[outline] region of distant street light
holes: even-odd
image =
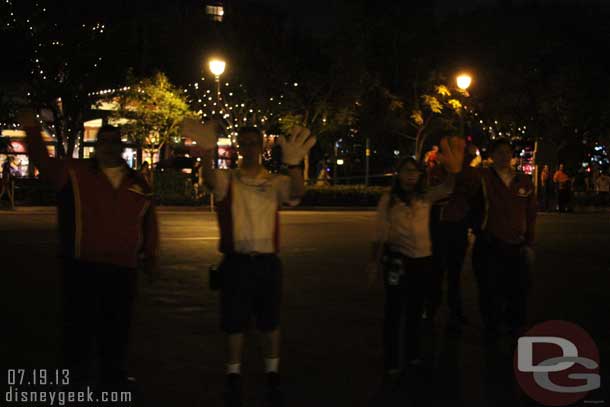
[[[470,86],[472,82],[472,77],[466,73],[462,73],[457,76],[456,81],[458,88],[461,89],[466,97],[469,96],[467,90]],[[460,132],[461,138],[465,136],[464,112],[461,110],[459,111],[460,123]]]
[[[209,66],[210,70],[214,75],[219,77],[219,76],[223,74],[226,66],[226,62],[222,60],[218,59],[211,59],[209,62]]]
[[[221,99],[220,80],[220,76],[225,72],[226,62],[223,60],[215,58],[209,59],[209,68],[212,73],[215,77],[217,88],[217,102],[220,108]]]
[[[456,80],[458,88],[462,89],[463,90],[467,90],[470,86],[472,82],[472,78],[470,75],[466,74],[461,74],[457,76]]]

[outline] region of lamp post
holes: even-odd
[[[221,97],[220,76],[225,72],[226,62],[221,59],[213,58],[208,61],[210,71],[214,74],[217,87],[217,99],[218,107],[220,110]]]
[[[458,88],[464,92],[465,96],[469,96],[467,90],[470,86],[472,82],[472,78],[469,74],[463,73],[456,76],[456,83]],[[460,135],[463,139],[465,135],[464,111],[463,113],[464,108],[460,109]]]

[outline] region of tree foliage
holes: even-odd
[[[151,156],[165,145],[169,145],[173,142],[179,142],[180,137],[179,126],[183,119],[187,117],[195,117],[188,104],[183,92],[172,84],[164,74],[158,73],[151,77],[140,79],[133,77],[128,78],[128,86],[112,102],[116,103],[118,108],[113,114],[113,119],[122,122],[122,129],[131,139],[151,151]]]

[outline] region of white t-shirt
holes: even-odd
[[[105,174],[114,189],[118,189],[120,186],[125,175],[126,170],[124,165],[116,167],[108,167],[102,168],[103,173]]]
[[[597,191],[600,192],[610,192],[610,176],[603,174],[597,178],[596,183]]]
[[[449,196],[453,190],[454,184],[454,176],[449,176],[446,182],[438,186],[431,188],[423,195],[413,199],[411,205],[407,205],[400,199],[389,209],[390,193],[386,193],[381,198],[377,210],[377,240],[388,245],[391,249],[411,258],[417,258],[428,257],[432,255],[432,248],[430,232],[430,211],[433,203]]]
[[[218,170],[214,172],[215,180],[215,187],[213,191],[216,200],[219,204],[219,218],[221,236],[226,246],[223,250],[241,253],[277,253],[279,249],[279,210],[283,204],[292,205],[297,205],[300,201],[291,198],[291,179],[287,176],[271,174],[263,169],[257,177],[252,178],[241,176],[240,169],[234,170]],[[230,211],[230,213],[220,213],[223,211]],[[220,220],[224,216],[224,221]]]

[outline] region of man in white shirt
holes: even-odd
[[[244,335],[252,316],[256,317],[257,328],[265,334],[264,353],[268,385],[267,400],[270,406],[279,406],[283,404],[282,395],[279,389],[280,311],[282,284],[282,266],[277,255],[279,251],[279,209],[283,204],[297,205],[304,193],[304,182],[300,163],[316,141],[307,129],[299,127],[293,128],[287,140],[281,135],[282,160],[288,171],[288,176],[271,174],[262,166],[263,136],[259,129],[252,127],[241,127],[237,137],[239,152],[242,157],[238,170],[214,170],[212,163],[218,128],[213,121],[202,125],[191,119],[182,124],[184,133],[195,140],[205,150],[200,178],[213,193],[217,202],[217,211],[221,237],[220,250],[225,256],[219,268],[221,283],[221,326],[227,337],[228,346],[227,365],[227,389],[225,393],[225,406],[241,406],[241,363]]]
[[[595,185],[597,192],[598,197],[598,201],[600,205],[608,205],[610,198],[610,177],[602,171],[595,181]]]

